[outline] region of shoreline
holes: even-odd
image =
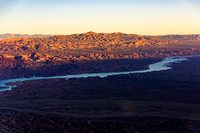
[[[73,78],[82,78],[95,77],[99,77],[104,78],[109,76],[122,75],[126,74],[141,73],[152,72],[156,71],[160,71],[172,69],[170,66],[170,64],[175,63],[179,63],[183,61],[188,60],[188,59],[184,57],[189,57],[200,56],[198,55],[186,55],[182,56],[175,56],[163,58],[164,59],[159,62],[148,65],[149,69],[141,70],[130,71],[122,72],[109,72],[95,73],[91,73],[75,74],[71,74],[62,76],[58,76],[40,77],[36,77],[22,78],[18,78],[2,80],[0,82],[0,88],[1,86],[0,92],[12,90],[13,87],[17,87],[17,86],[10,84],[12,85],[7,85],[7,83],[21,82],[31,80],[49,79],[64,78],[67,80]]]

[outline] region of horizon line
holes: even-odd
[[[132,33],[118,32],[99,32],[89,31],[87,32],[74,33],[68,34],[49,34],[37,33],[33,34],[25,33],[8,33],[10,32],[5,33],[1,33],[0,35],[4,35],[8,34],[15,35],[31,35],[29,36],[36,35],[50,35],[54,36],[59,35],[68,35],[83,34],[89,33],[91,32],[99,34],[103,34],[101,33],[106,34],[119,33],[133,35],[149,36],[161,36],[176,35],[200,35],[200,33],[191,33],[185,34],[177,33],[173,33],[169,34],[171,33],[167,34],[142,34]]]

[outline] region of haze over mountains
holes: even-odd
[[[53,35],[49,35],[37,34],[33,35],[25,34],[13,34],[7,33],[5,34],[0,34],[0,40],[4,39],[13,38],[27,38],[40,37],[49,37]]]

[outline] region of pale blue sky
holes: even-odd
[[[200,34],[200,0],[0,0],[0,34],[7,33],[20,33],[35,34],[39,33],[44,34],[68,34],[81,33],[90,31],[99,32],[120,32],[138,34],[148,35],[169,34]]]

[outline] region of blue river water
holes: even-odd
[[[168,70],[172,68],[169,66],[173,63],[182,63],[180,62],[184,61],[188,59],[184,57],[186,57],[197,56],[195,55],[189,55],[185,56],[176,56],[164,58],[162,61],[156,63],[150,64],[148,69],[144,70],[129,71],[123,72],[113,72],[97,73],[93,73],[77,74],[73,74],[61,76],[55,76],[43,77],[39,77],[21,78],[10,79],[2,80],[0,82],[0,87],[3,89],[0,89],[0,92],[5,91],[12,90],[13,87],[17,87],[14,85],[9,85],[6,83],[17,82],[21,82],[31,80],[49,79],[64,78],[68,79],[73,78],[82,78],[95,77],[99,77],[103,78],[109,76],[118,75],[127,74],[142,73],[158,71]]]

